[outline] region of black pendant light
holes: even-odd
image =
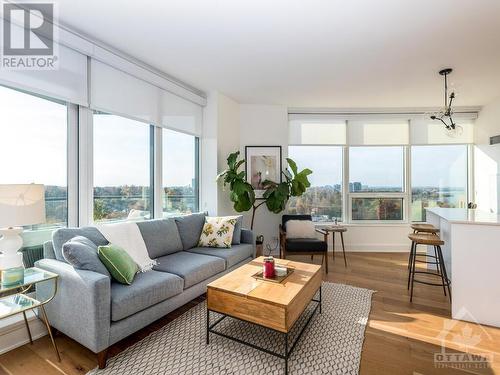
[[[439,71],[439,75],[444,76],[444,106],[442,110],[431,115],[430,114],[430,119],[440,121],[445,127],[447,134],[452,137],[459,136],[463,131],[462,127],[456,124],[453,119],[453,113],[452,105],[455,98],[455,93],[452,91],[448,96],[448,81],[447,76],[452,72],[452,68],[447,68]]]

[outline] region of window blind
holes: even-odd
[[[160,118],[159,125],[165,128],[193,135],[200,136],[202,131],[202,107],[192,102],[175,95],[167,91],[161,90],[160,111]]]
[[[422,145],[433,144],[470,144],[474,142],[474,129],[473,120],[458,117],[455,120],[457,124],[462,128],[462,133],[451,137],[443,124],[435,121],[423,119],[419,120],[411,120],[411,140],[412,144]]]
[[[409,142],[409,124],[408,120],[378,120],[374,121],[370,120],[354,120],[348,122],[349,145],[407,145]]]
[[[325,115],[289,115],[289,145],[346,145],[346,121]]]
[[[57,51],[58,63],[58,69],[48,70],[18,70],[0,69],[0,83],[9,86],[23,90],[63,101],[86,106],[88,105],[87,74],[87,57],[83,54],[62,45],[56,45],[55,50]],[[13,28],[21,28],[16,25],[12,25]],[[0,39],[0,48],[3,48],[2,43]]]
[[[92,109],[124,116],[140,121],[195,135],[201,135],[202,123],[202,107],[134,76],[94,59],[91,59],[91,101],[90,105]]]

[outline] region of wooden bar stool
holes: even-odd
[[[439,229],[435,227],[431,224],[423,223],[413,223],[415,224],[411,224],[411,227],[414,231],[414,233],[431,233],[435,234],[439,232]]]
[[[412,303],[413,293],[413,287],[415,282],[433,286],[442,286],[445,297],[447,288],[450,301],[451,303],[451,298],[450,281],[447,274],[441,247],[445,243],[436,234],[430,233],[412,233],[407,236],[412,242],[410,257],[410,271],[408,281],[408,288],[411,284],[410,301]],[[428,257],[435,259],[435,262],[423,261],[419,261],[428,264],[435,264],[437,268],[437,272],[425,271],[418,271],[414,269],[417,261],[416,256],[416,251],[417,245],[422,245],[433,246],[435,255],[434,256],[425,254]],[[440,277],[442,282],[439,284],[415,279],[415,274],[425,274]]]
[[[412,233],[431,233],[435,234],[439,233],[439,229],[438,229],[431,224],[421,223],[413,223],[415,224],[411,224],[411,228],[415,231]],[[411,264],[411,250],[410,252],[408,262],[408,270],[410,270]],[[426,256],[426,254],[420,254],[416,253],[416,256]],[[420,263],[422,261],[416,260]]]

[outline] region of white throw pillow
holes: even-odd
[[[290,220],[286,222],[286,237],[291,239],[298,238],[317,238],[316,235],[315,227],[313,222],[309,220]]]
[[[232,240],[233,234],[238,218],[237,216],[228,216],[226,217],[205,217],[205,223],[198,243],[198,247],[230,248],[232,244]]]

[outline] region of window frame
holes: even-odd
[[[350,178],[350,168],[349,164],[343,166],[347,169],[346,197],[348,205],[346,213],[348,214],[348,223],[353,224],[404,224],[408,222],[409,214],[409,203],[408,187],[410,176],[409,172],[411,168],[409,164],[409,148],[412,146],[404,145],[351,145],[346,147],[346,158],[349,162],[350,150],[352,148],[360,148],[399,147],[402,149],[402,155],[403,161],[402,165],[403,169],[402,178],[402,192],[351,192],[349,188]],[[402,198],[402,220],[354,220],[352,215],[353,199],[357,198]]]
[[[431,143],[433,144],[412,144],[408,151],[408,163],[411,167],[412,149],[414,147],[435,147],[458,146],[464,146],[466,149],[466,190],[465,195],[468,202],[474,202],[474,149],[473,151],[474,144],[466,143],[441,143],[437,144]],[[422,223],[426,221],[412,221],[412,196],[411,171],[410,169],[408,180],[408,219],[407,221],[409,224],[414,223]]]
[[[342,223],[346,223],[346,210],[345,212],[347,206],[345,200],[346,200],[345,187],[345,178],[346,152],[346,145],[330,144],[289,144],[287,148],[287,154],[289,158],[291,153],[289,151],[290,147],[335,147],[340,149],[341,164],[341,178],[342,180],[340,184],[341,188],[341,211],[342,209],[341,215],[338,221]],[[331,221],[324,222],[315,222],[318,224],[325,224],[333,222]],[[299,169],[304,168],[309,168],[309,166],[299,166]]]
[[[39,238],[44,238],[53,231],[58,228],[78,226],[78,168],[76,164],[78,157],[78,135],[77,137],[79,123],[78,118],[78,114],[79,106],[75,104],[22,89],[1,83],[0,86],[27,95],[62,105],[66,107],[66,201],[67,208],[65,225],[60,225],[48,226],[37,228],[32,227],[23,229],[23,235],[25,238],[25,242],[24,246],[30,246],[34,239]]]
[[[201,203],[200,176],[200,165],[201,161],[200,150],[200,137],[196,135],[165,127],[156,127],[159,129],[155,134],[156,139],[155,144],[161,151],[156,153],[155,157],[160,161],[156,164],[158,179],[157,177],[158,190],[155,189],[155,197],[158,201],[155,201],[155,211],[156,215],[155,218],[163,218],[164,213],[163,206],[165,196],[164,193],[165,184],[164,186],[163,165],[165,151],[163,144],[164,130],[167,130],[194,137],[194,178],[195,184],[193,187],[195,207],[193,213],[200,211]]]
[[[87,163],[86,174],[87,186],[83,187],[86,192],[87,196],[84,208],[87,214],[83,217],[85,224],[80,223],[80,225],[88,225],[113,223],[129,221],[127,219],[111,220],[105,220],[97,222],[94,219],[94,207],[95,201],[94,190],[95,186],[94,181],[94,164],[95,160],[94,145],[94,115],[99,114],[115,116],[140,123],[148,128],[148,155],[149,161],[148,165],[149,171],[149,195],[148,200],[150,217],[144,220],[151,220],[157,218],[155,215],[156,211],[155,207],[156,201],[156,165],[157,161],[156,152],[157,154],[156,132],[154,131],[155,125],[122,115],[109,112],[105,112],[97,110],[93,110],[86,108],[88,111],[86,118],[83,119],[85,123],[86,129],[83,139],[87,141],[86,151],[87,153],[85,162]]]

